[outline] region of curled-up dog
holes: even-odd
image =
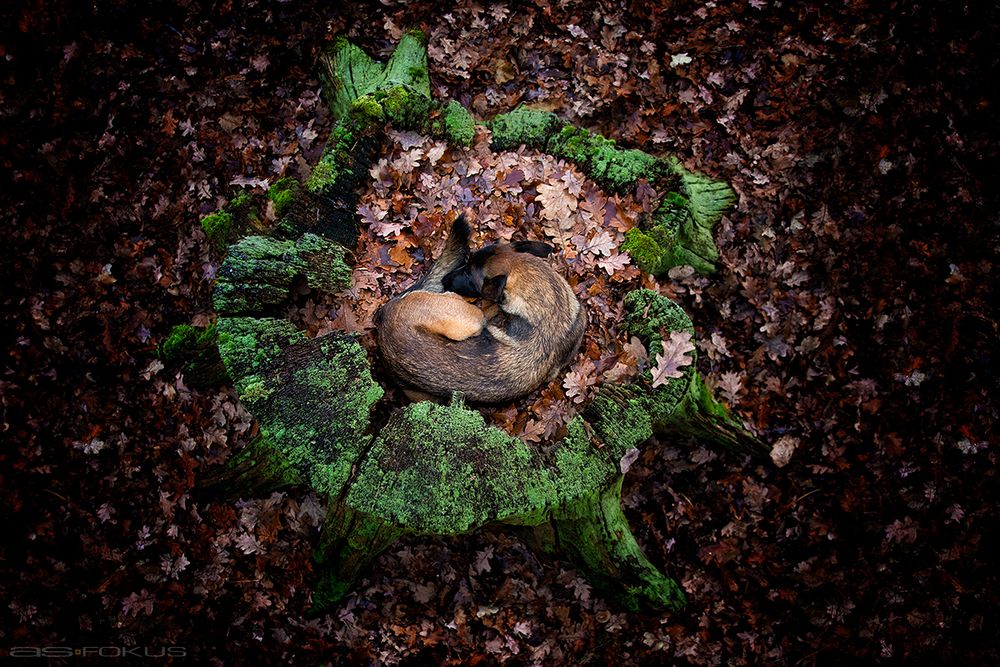
[[[469,255],[470,228],[462,216],[453,225],[443,254],[417,284],[380,307],[375,319],[379,347],[391,372],[405,389],[446,397],[455,390],[463,393],[468,401],[478,403],[498,403],[526,394],[543,382],[552,379],[574,357],[584,334],[587,317],[568,284],[543,258],[553,252],[550,246],[537,242],[492,244]],[[484,311],[462,297],[485,298],[495,304]]]

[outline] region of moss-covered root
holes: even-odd
[[[619,421],[644,427],[648,424],[653,431],[660,433],[674,433],[721,445],[739,452],[765,455],[770,449],[757,439],[712,396],[695,367],[696,358],[692,358],[692,364],[685,366],[683,375],[654,388],[648,372],[628,386],[601,391],[593,409],[587,411],[586,416],[594,420],[596,432],[603,433]],[[647,343],[651,360],[662,351],[662,336],[675,331],[685,331],[694,336],[693,324],[681,307],[668,299],[650,290],[637,290],[626,294],[624,326],[629,333],[639,336]]]
[[[345,251],[342,246],[312,234],[306,234],[296,241],[285,241],[259,236],[246,237],[231,247],[218,273],[213,296],[213,306],[220,315],[232,315],[264,312],[285,301],[297,279],[304,277],[311,288],[332,292],[342,289],[350,284],[351,270],[344,262]]]
[[[256,497],[284,488],[300,484],[304,481],[287,459],[274,445],[270,438],[261,435],[247,443],[245,447],[230,458],[225,465],[221,466],[204,476],[199,485],[199,493],[213,496],[220,495],[224,497]]]
[[[426,401],[410,405],[395,413],[381,432],[360,467],[347,497],[351,507],[385,519],[416,533],[440,535],[461,534],[492,521],[539,522],[558,495],[551,478],[528,447],[499,429],[486,425],[480,413],[463,407],[458,398],[449,405],[439,405]]]
[[[587,574],[589,579],[607,593],[620,599],[630,609],[635,610],[644,602],[654,607],[672,610],[680,609],[686,602],[684,593],[674,581],[661,572],[648,560],[635,540],[627,520],[621,509],[621,491],[623,478],[619,475],[607,489],[580,498],[554,512],[550,523],[534,528],[532,545],[548,554],[565,556]]]
[[[335,119],[342,118],[356,99],[380,90],[386,90],[399,86],[404,86],[429,99],[431,95],[426,52],[426,35],[418,30],[411,30],[404,34],[388,62],[384,65],[372,59],[361,49],[342,37],[336,39],[319,58],[320,72],[324,96]]]
[[[709,231],[720,221],[722,217],[736,202],[736,194],[728,184],[699,173],[689,171],[674,157],[667,157],[665,162],[669,170],[681,179],[681,192],[688,201],[688,207],[695,223],[704,230]]]
[[[329,506],[319,546],[313,555],[320,576],[312,596],[313,603],[308,615],[315,616],[342,600],[376,557],[397,540],[407,534],[405,530],[385,522],[378,518],[352,509],[342,502],[333,501]]]
[[[497,116],[488,125],[492,133],[492,147],[496,150],[508,150],[522,144],[574,162],[588,175],[603,186],[617,192],[622,192],[634,186],[640,178],[655,182],[667,174],[666,165],[653,156],[642,151],[618,148],[614,141],[600,135],[567,123],[551,113],[520,107],[511,112]]]
[[[259,422],[262,434],[287,461],[289,466],[315,491],[335,497],[344,491],[354,465],[369,445],[370,436],[366,435],[372,406],[381,398],[384,390],[373,380],[365,351],[353,337],[338,333],[310,339],[284,319],[221,318],[218,325],[220,354],[235,383],[240,400]]]
[[[770,447],[750,433],[738,419],[734,418],[727,408],[716,400],[705,384],[700,374],[696,372],[691,375],[689,388],[683,399],[667,420],[653,424],[657,432],[676,433],[721,446],[736,452],[761,457],[768,456]]]
[[[642,270],[657,275],[664,273],[674,266],[690,265],[703,274],[714,272],[719,255],[711,230],[735,201],[735,192],[726,184],[686,170],[676,159],[668,158],[664,162],[679,179],[681,193],[673,192],[665,196],[657,209],[641,228],[630,229],[621,248],[632,256]]]
[[[218,211],[202,218],[200,225],[209,242],[215,249],[220,251],[241,236],[250,233],[260,233],[266,228],[252,205],[250,195],[244,191],[232,198],[228,204]]]
[[[174,326],[167,337],[158,347],[158,356],[168,366],[179,368],[183,374],[185,383],[191,388],[205,388],[215,386],[230,381],[217,349],[216,340],[217,331],[214,325],[204,328],[183,324]]]
[[[621,249],[631,255],[641,270],[656,275],[664,274],[675,266],[690,265],[700,273],[705,274],[713,272],[719,255],[709,228],[703,228],[695,223],[688,200],[677,193],[669,193],[641,228],[634,228],[628,231]]]

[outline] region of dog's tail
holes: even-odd
[[[409,291],[421,289],[432,292],[445,292],[442,282],[446,275],[463,265],[467,260],[469,253],[468,249],[472,231],[463,214],[458,216],[453,223],[443,253],[434,263],[430,269]]]

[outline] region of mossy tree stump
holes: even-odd
[[[321,60],[326,99],[337,120],[324,154],[307,183],[283,180],[269,192],[280,220],[274,237],[248,236],[230,246],[214,291],[218,352],[242,402],[260,424],[260,434],[213,479],[231,493],[257,493],[303,483],[329,499],[328,515],[315,559],[323,572],[313,598],[316,611],[339,601],[377,554],[405,535],[459,535],[488,524],[505,524],[529,530],[534,546],[573,561],[600,587],[633,608],[643,602],[674,610],[685,603],[681,588],[649,562],[635,541],[620,505],[624,459],[656,432],[690,435],[745,451],[767,451],[711,397],[692,363],[680,377],[654,388],[648,371],[627,383],[605,385],[554,446],[536,449],[490,425],[456,395],[447,406],[423,401],[396,410],[376,433],[371,410],[384,394],[363,348],[351,334],[335,333],[311,339],[274,313],[300,279],[315,289],[334,292],[348,286],[351,274],[342,244],[352,245],[357,233],[355,210],[359,187],[388,124],[434,134],[462,146],[471,143],[476,122],[460,104],[441,104],[430,97],[424,36],[410,31],[384,66],[345,40],[338,40]],[[497,149],[524,143],[574,161],[602,185],[621,191],[643,177],[653,182],[673,177],[680,190],[664,200],[649,229],[626,240],[638,261],[659,272],[682,262],[709,271],[717,254],[709,231],[733,197],[727,186],[684,170],[675,160],[617,148],[612,141],[568,124],[551,114],[519,109],[489,122]],[[662,349],[661,337],[675,331],[695,332],[682,308],[649,290],[636,290],[625,298],[626,330],[641,338],[653,355]]]

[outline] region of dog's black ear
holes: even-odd
[[[452,225],[451,234],[455,235],[462,243],[463,245],[467,245],[472,235],[472,230],[463,213],[461,214],[453,221]]]
[[[545,243],[536,241],[519,241],[511,244],[512,248],[517,252],[522,252],[531,254],[543,258],[548,256],[555,251],[553,247]]]
[[[496,254],[499,247],[498,243],[493,243],[482,248],[476,251],[468,258],[467,262],[468,266],[480,269]]]
[[[492,277],[484,280],[481,291],[482,296],[498,304],[504,303],[504,291],[508,275],[504,274]]]

